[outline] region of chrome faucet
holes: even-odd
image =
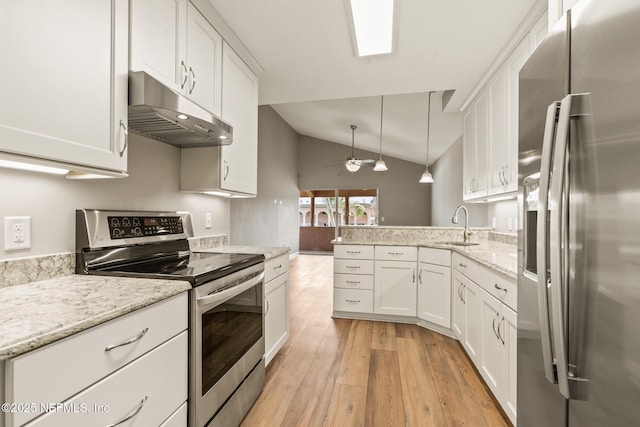
[[[468,222],[468,218],[469,216],[468,211],[466,207],[462,205],[459,205],[456,209],[452,218],[452,223],[457,225],[458,221],[458,214],[461,208],[465,213],[465,225],[463,235],[463,239],[464,243],[469,241],[469,236],[473,233],[469,231]]]

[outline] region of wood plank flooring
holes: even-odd
[[[289,340],[267,368],[266,383],[262,394],[242,423],[241,427],[270,426],[456,426],[491,427],[510,426],[459,344],[453,339],[414,325],[332,318],[333,256],[298,255],[290,263],[291,332]]]

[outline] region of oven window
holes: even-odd
[[[202,395],[206,394],[216,383],[263,335],[263,301],[262,288],[260,284],[202,314]]]

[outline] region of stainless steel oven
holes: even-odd
[[[264,383],[264,312],[263,308],[264,270],[263,264],[259,264],[212,282],[207,283],[194,289],[190,298],[191,310],[191,364],[196,368],[191,372],[190,385],[190,394],[193,400],[191,415],[196,421],[195,426],[230,426],[239,424],[259,395]],[[207,424],[212,416],[216,416],[211,423]]]
[[[76,217],[76,271],[80,274],[89,274],[185,280],[192,284],[189,299],[189,427],[238,426],[263,389],[265,373],[264,350],[264,256],[252,254],[214,253],[199,253],[190,251],[188,240],[193,234],[190,214],[183,212],[161,212],[78,210]]]

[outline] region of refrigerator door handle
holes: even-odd
[[[558,120],[553,159],[552,177],[550,190],[549,207],[551,212],[550,223],[550,241],[551,293],[552,297],[551,306],[551,317],[553,329],[553,343],[555,351],[557,379],[560,393],[569,400],[570,396],[568,380],[568,366],[565,311],[566,301],[564,290],[566,283],[566,261],[564,255],[566,240],[564,236],[566,229],[564,222],[564,192],[567,164],[568,136],[573,95],[568,95],[561,102]]]
[[[547,228],[548,216],[548,202],[549,184],[551,169],[551,159],[553,151],[557,115],[561,102],[555,102],[549,105],[546,118],[542,151],[538,207],[537,238],[537,275],[538,281],[537,286],[538,302],[542,349],[545,376],[549,382],[556,383],[556,378],[552,350],[548,293],[549,279],[547,273],[547,246],[548,232]]]

